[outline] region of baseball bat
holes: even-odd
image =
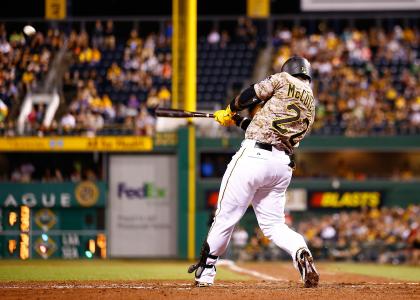
[[[195,117],[204,118],[212,118],[215,116],[214,115],[210,113],[198,112],[176,109],[164,108],[157,108],[155,112],[156,116],[161,117],[183,118]]]

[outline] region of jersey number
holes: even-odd
[[[273,120],[272,124],[273,128],[281,134],[284,135],[288,133],[288,129],[284,128],[283,125],[288,124],[299,121],[301,116],[301,111],[299,107],[295,104],[293,103],[287,106],[288,111],[293,111],[297,114],[295,116],[289,117],[286,118]],[[306,118],[302,120],[306,125],[305,129],[291,136],[289,139],[290,144],[293,146],[297,143],[295,140],[296,138],[301,136],[305,134],[309,127],[309,123],[310,123],[308,118]]]

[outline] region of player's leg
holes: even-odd
[[[260,227],[266,237],[273,241],[276,245],[290,254],[293,260],[295,266],[299,271],[306,286],[316,286],[318,282],[318,274],[313,264],[312,256],[302,235],[289,228],[285,223],[284,212],[284,208],[286,200],[285,196],[285,192],[290,182],[291,176],[291,170],[287,165],[281,164],[276,167],[280,176],[278,183],[272,187],[262,188],[257,191],[252,202],[258,221]]]
[[[197,264],[191,266],[189,272],[195,271],[195,278],[197,285],[201,286],[210,285],[214,282],[216,271],[215,265],[219,256],[225,252],[236,224],[241,218],[249,205],[254,193],[253,185],[247,184],[248,180],[252,179],[252,175],[246,175],[250,173],[249,166],[249,158],[245,153],[245,149],[243,146],[232,159],[223,177],[219,193],[218,205],[213,223],[210,229],[206,240],[203,245],[200,260]]]
[[[241,206],[230,203],[227,200],[221,207],[220,211],[215,218],[211,229],[208,234],[206,241],[203,243],[200,256],[200,260],[197,264],[190,267],[189,272],[192,273],[195,269],[195,280],[197,286],[208,286],[213,284],[216,274],[216,269],[215,265],[220,255],[221,255],[225,252],[236,224],[241,218],[249,205]]]
[[[297,250],[301,248],[307,247],[306,243],[303,236],[289,228],[285,223],[284,212],[285,195],[284,191],[280,191],[277,189],[261,189],[256,192],[252,203],[258,220],[259,225],[264,235],[274,242],[278,246],[287,252],[293,257],[295,257]]]

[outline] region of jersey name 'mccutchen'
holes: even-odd
[[[292,153],[293,147],[297,147],[299,143],[304,137],[314,122],[315,112],[315,103],[312,91],[309,84],[284,72],[277,73],[254,85],[255,92],[260,99],[266,102],[262,108],[256,114],[252,120],[246,131],[245,138],[252,139],[261,142],[271,144],[282,150]]]

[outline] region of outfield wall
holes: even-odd
[[[28,241],[28,256],[34,258],[95,257],[147,257],[188,258],[191,250],[197,256],[211,220],[211,214],[216,202],[221,177],[203,177],[202,153],[220,153],[228,157],[239,148],[241,138],[196,139],[195,165],[196,179],[191,190],[188,174],[191,163],[189,155],[191,139],[187,128],[181,128],[178,133],[160,133],[153,140],[121,137],[62,139],[58,137],[48,137],[37,140],[24,138],[0,139],[0,147],[4,153],[11,152],[40,152],[59,157],[61,152],[70,152],[76,155],[80,152],[102,153],[103,181],[82,184],[70,183],[55,184],[33,183],[0,183],[1,218],[0,239],[2,257],[16,258],[20,256],[20,243]],[[321,179],[293,179],[290,188],[288,207],[297,217],[304,217],[306,212],[324,213],[364,207],[395,206],[406,206],[412,203],[420,203],[420,184],[418,180],[407,181],[379,180],[368,179],[360,181]],[[420,153],[420,137],[343,138],[339,137],[308,137],[301,145],[299,152],[315,153],[321,151],[335,153],[348,150],[369,151],[392,153]],[[27,229],[21,230],[22,204],[30,207],[30,226],[35,232],[26,239]],[[242,220],[249,229],[257,224],[251,210]],[[195,188],[195,198],[192,202],[187,195]],[[39,252],[41,246],[45,253]]]

